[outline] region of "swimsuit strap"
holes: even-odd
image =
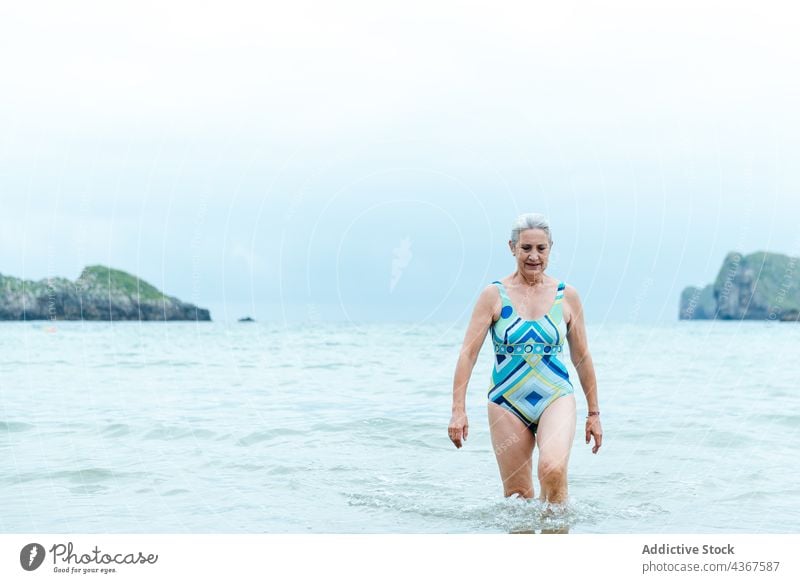
[[[565,282],[561,281],[558,286],[557,293],[555,300],[554,306],[560,304],[562,301],[564,296],[566,284]]]
[[[510,299],[507,293],[504,285],[499,281],[495,281],[491,284],[496,284],[501,297],[503,301],[503,305],[511,305]]]
[[[561,281],[558,286],[556,297],[552,307],[548,314],[557,325],[563,320],[563,309],[561,305],[563,301],[566,284],[565,282]]]
[[[503,285],[501,281],[495,281],[491,283],[496,285],[500,295],[502,305],[499,319],[491,326],[491,331],[494,342],[504,342],[504,338],[498,335],[498,333],[506,336],[499,326],[504,326],[503,321],[507,325],[510,320],[507,320],[514,314],[514,309]]]

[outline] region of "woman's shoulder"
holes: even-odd
[[[478,298],[479,303],[485,302],[486,303],[493,304],[497,302],[501,297],[499,287],[496,285],[497,281],[495,281],[486,285],[482,290]]]
[[[476,304],[476,311],[485,313],[487,317],[491,317],[492,324],[497,320],[503,303],[499,288],[495,283],[490,283],[485,286],[478,297]]]
[[[575,287],[569,284],[566,284],[564,289],[563,298],[564,303],[571,308],[578,309],[581,305],[581,301],[579,293]]]

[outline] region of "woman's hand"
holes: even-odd
[[[450,423],[448,427],[448,434],[450,439],[458,449],[462,447],[462,440],[466,441],[468,433],[468,421],[465,411],[457,411],[452,414]]]
[[[592,447],[592,453],[596,454],[601,446],[602,444],[602,426],[598,415],[594,415],[587,417],[586,422],[585,434],[586,444],[590,444],[590,437],[593,436],[596,444]]]

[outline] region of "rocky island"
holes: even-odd
[[[183,320],[210,321],[210,311],[166,295],[150,284],[126,272],[99,265],[86,267],[76,281],[63,278],[47,278],[38,282],[0,275],[0,320],[94,320],[179,321]]]
[[[800,258],[770,252],[757,252],[746,256],[737,252],[729,252],[726,257],[715,281],[702,288],[688,287],[680,294],[679,319],[763,320],[800,321]]]

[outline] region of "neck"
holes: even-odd
[[[534,274],[532,278],[527,277],[517,270],[516,274],[518,281],[523,284],[528,286],[532,286],[541,285],[544,281],[544,274],[540,272],[541,273]]]

